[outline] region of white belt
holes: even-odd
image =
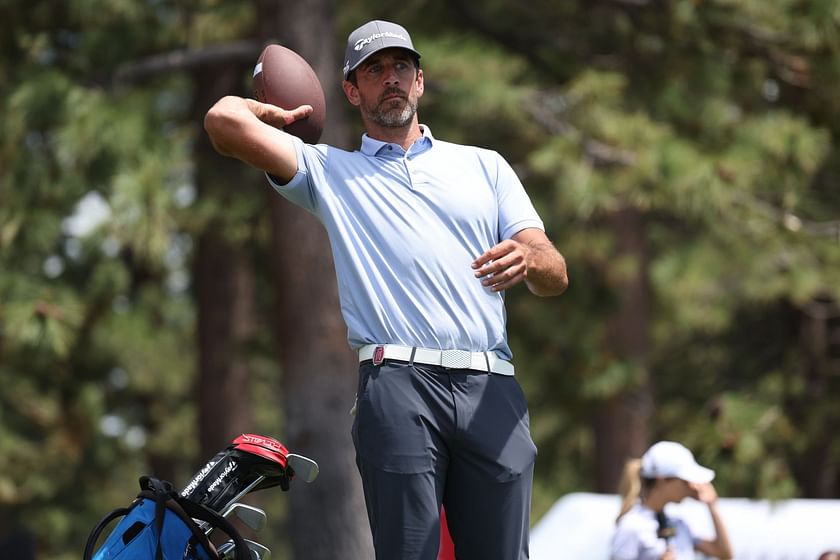
[[[361,347],[358,352],[360,363],[367,360],[372,360],[375,365],[379,365],[386,360],[392,360],[429,365],[439,366],[449,369],[468,369],[510,376],[514,375],[514,364],[500,358],[493,352],[472,352],[460,350],[438,350],[389,344],[383,345],[372,344]]]

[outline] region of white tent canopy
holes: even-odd
[[[840,550],[840,500],[811,500],[799,499],[774,502],[732,498],[720,498],[719,508],[730,536],[736,560],[817,560],[821,553],[828,550]],[[615,495],[584,493],[574,493],[561,498],[531,530],[530,560],[607,560],[609,556],[609,543],[620,506],[620,498]],[[669,504],[666,509],[667,514],[684,519],[698,536],[711,537],[714,533],[707,506],[687,498],[681,504]]]

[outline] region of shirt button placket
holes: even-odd
[[[412,189],[415,188],[414,175],[411,161],[407,154],[403,158],[404,163],[405,167],[406,175],[407,180]]]

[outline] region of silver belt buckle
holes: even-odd
[[[467,351],[459,350],[443,350],[441,353],[441,366],[448,369],[470,369],[472,362],[472,353]]]

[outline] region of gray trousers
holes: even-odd
[[[515,377],[389,361],[378,367],[367,361],[361,365],[356,414],[352,430],[377,560],[436,560],[440,536],[440,505],[444,505],[458,560],[522,560],[528,558],[531,491],[536,448],[530,436],[527,403]]]

